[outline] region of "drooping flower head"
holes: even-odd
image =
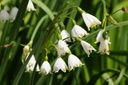
[[[35,8],[32,1],[30,0],[29,1],[27,7],[27,11],[35,11]]]
[[[89,58],[89,56],[92,51],[96,51],[96,49],[88,43],[85,41],[81,40],[81,44],[85,52],[86,52],[88,56]]]
[[[26,72],[33,71],[34,71],[34,69],[36,62],[34,55],[32,55],[26,66]],[[40,71],[39,66],[40,65],[37,65],[36,70],[36,71]],[[26,58],[27,59],[29,55],[29,53]]]
[[[16,17],[18,12],[18,8],[17,7],[13,7],[10,13],[10,22],[13,22],[14,21]]]
[[[62,30],[60,34],[63,40],[64,38],[65,40],[63,41],[71,42],[70,36],[68,32],[66,30]],[[66,38],[67,38],[68,39],[66,39]]]
[[[107,31],[106,33],[104,29],[102,30],[101,30],[98,34],[96,38],[96,42],[94,43],[99,43],[100,45],[99,44],[99,49],[98,53],[105,54],[105,52],[108,56],[109,54],[109,46],[107,45],[111,44],[110,39],[107,34]]]
[[[88,13],[82,12],[82,16],[85,23],[89,31],[91,27],[92,28],[96,26],[97,25],[101,24],[101,23],[97,18],[92,15]]]
[[[58,58],[57,59],[54,64],[53,69],[54,72],[56,73],[60,70],[64,71],[62,72],[66,72],[66,71],[68,68],[64,60],[60,57]]]
[[[79,67],[83,65],[81,61],[79,60],[80,59],[75,56],[76,55],[70,54],[68,58],[68,63],[69,69],[70,71],[76,67]]]
[[[105,40],[101,42],[100,43],[98,53],[105,54],[105,52],[108,56],[109,54],[109,48],[108,44],[110,44],[112,43],[108,41],[110,40],[105,39],[107,40]]]
[[[41,70],[43,73],[47,75],[47,74],[51,72],[51,67],[48,61],[44,61],[41,66]]]
[[[77,37],[81,38],[86,35],[88,35],[88,34],[83,28],[78,25],[74,25],[72,29],[72,33],[71,31],[73,37]]]
[[[57,46],[57,51],[59,56],[64,55],[66,53],[70,53],[71,52],[66,43],[67,42],[62,41],[64,40],[59,40]]]
[[[30,48],[27,44],[23,49],[23,53],[24,55],[28,55],[30,52]]]
[[[8,20],[9,20],[9,13],[5,10],[4,9],[0,11],[0,21],[4,23]]]

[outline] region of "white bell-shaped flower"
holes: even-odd
[[[111,42],[109,42],[109,39],[106,39],[101,42],[100,43],[98,53],[105,54],[105,52],[108,56],[109,54],[109,48],[108,44],[111,44]]]
[[[57,51],[59,56],[64,55],[66,53],[70,53],[71,52],[66,43],[67,42],[62,41],[64,40],[59,40],[57,46]]]
[[[77,37],[81,38],[86,35],[88,35],[88,34],[83,28],[78,25],[74,25],[71,32],[73,37]]]
[[[54,72],[56,73],[60,70],[64,71],[62,72],[66,72],[66,71],[68,68],[64,60],[60,57],[58,58],[57,59],[54,64],[53,69]]]
[[[14,21],[16,17],[18,12],[18,8],[17,7],[13,7],[10,13],[10,22],[13,22]]]
[[[89,58],[89,56],[93,49],[94,52],[95,50],[96,52],[96,49],[88,43],[85,41],[81,40],[81,44],[84,50],[87,54],[88,56]]]
[[[8,20],[9,20],[9,13],[5,10],[4,9],[0,11],[0,21],[4,23]]]
[[[35,66],[36,62],[34,55],[32,55],[26,66],[26,72],[33,71]],[[40,65],[37,65],[36,70],[36,71],[40,71],[39,66]],[[27,59],[29,55],[29,53],[26,58]]]
[[[32,1],[30,0],[29,1],[27,7],[27,11],[35,11],[35,8]]]
[[[107,37],[104,38],[103,35],[103,33],[105,32],[104,28],[103,30],[101,30],[98,34],[96,38],[96,42],[94,43],[98,43],[99,41],[99,49],[98,53],[105,54],[105,52],[108,56],[109,54],[109,46],[107,45],[111,44],[110,40],[111,39],[106,35],[104,35],[105,36],[107,36]]]
[[[96,42],[94,43],[102,42],[104,40],[103,36],[104,30],[103,30],[99,31],[99,32],[96,38]]]
[[[96,26],[97,25],[101,24],[101,23],[97,18],[92,15],[88,13],[83,12],[82,15],[84,21],[89,31],[91,27],[92,28]]]
[[[63,40],[64,38],[65,40],[63,41],[71,42],[70,36],[68,32],[66,30],[62,30],[60,34]],[[67,38],[68,39],[66,39],[66,38]]]
[[[44,61],[41,66],[41,70],[44,74],[48,75],[47,74],[51,72],[51,66],[48,61]]]
[[[70,71],[76,67],[79,67],[83,65],[81,61],[80,62],[79,58],[72,54],[70,54],[68,58],[68,63],[69,69]]]
[[[27,56],[30,52],[30,48],[27,44],[26,46],[24,46],[23,50],[23,54]]]

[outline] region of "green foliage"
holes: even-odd
[[[0,22],[0,85],[126,85],[128,82],[128,63],[127,65],[128,59],[128,19],[128,8],[127,10],[128,5],[127,0],[87,0],[32,0],[34,4],[36,10],[28,12],[26,9],[29,0],[0,0],[0,12],[4,7],[10,14],[10,9],[15,5],[19,10],[17,16],[14,22],[7,21],[4,23]],[[75,54],[81,60],[84,65],[69,72],[63,73],[61,70],[57,73],[52,72],[51,74],[46,75],[41,72],[36,72],[36,68],[35,66],[34,71],[30,72],[25,72],[26,66],[30,59],[33,54],[35,55],[36,65],[40,64],[39,65],[41,68],[41,65],[45,59],[45,56],[48,56],[48,60],[52,67],[52,70],[55,61],[57,57],[57,52],[55,47],[57,40],[57,35],[65,28],[70,34],[73,27],[73,19],[80,26],[87,30],[88,30],[82,18],[81,13],[77,10],[77,6],[84,10],[88,13],[95,16],[102,22],[101,25],[94,27],[97,29],[92,29],[88,31],[89,35],[83,37],[82,40],[86,41],[96,48],[97,52],[92,52],[89,58],[84,51],[79,42],[72,42],[68,43],[69,47],[73,54]],[[97,53],[98,49],[98,45],[94,43],[96,40],[96,36],[101,29],[105,29],[107,31],[110,38],[111,44],[109,45],[110,49],[110,55],[103,54]],[[25,45],[29,45],[32,49],[27,59],[22,64],[23,49]],[[68,53],[62,57],[66,62],[67,60]],[[125,10],[121,10],[124,6]]]

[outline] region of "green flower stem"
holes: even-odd
[[[54,18],[54,16],[52,12],[42,1],[38,0],[31,0],[40,7],[42,8],[40,9],[42,9],[47,13],[51,20],[55,19]]]
[[[105,29],[106,29],[106,20],[107,22],[106,14],[107,16],[106,5],[105,0],[101,0],[103,4],[103,18],[104,16],[102,23],[102,28]]]
[[[6,42],[5,43],[6,37],[8,34],[9,27],[10,25],[8,21],[7,21],[4,26],[3,29],[2,33],[3,31],[0,43],[0,46],[5,44]]]
[[[76,26],[76,21],[71,17],[66,16],[66,17],[63,18],[67,18],[71,20],[74,26],[75,24]]]
[[[126,67],[128,67],[128,64],[123,62],[120,60],[114,57],[109,55],[110,56],[106,56],[109,58],[117,62]]]
[[[121,71],[119,76],[115,82],[115,85],[119,85],[120,82],[122,78],[125,73],[126,68],[124,66]]]
[[[32,35],[31,40],[33,41],[36,34],[39,28],[44,21],[46,19],[47,19],[48,16],[46,15],[43,17],[42,17],[36,26],[33,34]]]
[[[97,74],[93,75],[91,79],[90,80],[87,85],[95,85],[97,80],[105,73],[110,72],[114,73],[112,72],[116,73],[120,73],[120,71],[118,70],[110,69],[106,69],[108,70],[104,70],[100,72]],[[123,74],[124,77],[127,78],[128,78],[128,75],[127,74]]]
[[[105,74],[102,74],[103,79],[107,82],[110,84],[108,85],[115,85],[112,79],[109,75],[108,73],[103,73]]]

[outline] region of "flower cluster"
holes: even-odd
[[[41,70],[40,71],[47,75],[48,74],[52,72],[54,72],[56,73],[60,71],[66,72],[67,70],[70,71],[76,68],[77,67],[81,67],[83,64],[77,56],[73,54],[72,53],[68,46],[67,42],[73,42],[73,43],[77,41],[80,43],[83,49],[86,53],[89,58],[91,53],[96,50],[92,45],[87,42],[81,39],[85,36],[88,36],[89,34],[85,29],[78,25],[77,25],[75,21],[73,21],[74,25],[71,31],[71,34],[70,34],[64,29],[58,34],[62,36],[60,37],[59,35],[59,39],[57,41],[56,48],[58,57],[57,58],[54,63],[53,68],[51,66],[49,62],[48,61],[47,53],[46,52],[46,57],[43,63],[41,65],[39,70],[39,65],[37,65],[36,70],[37,71]],[[99,42],[100,43],[99,50],[98,52],[102,54],[107,53],[105,54],[109,54],[109,49],[108,44],[110,44],[109,39],[110,38],[104,38],[104,30],[101,30],[98,34],[96,38],[97,41],[95,42],[97,43]],[[90,28],[95,28],[97,24],[98,25],[102,23],[97,19],[97,18],[90,14],[83,11],[81,11],[82,16],[83,20],[85,23],[88,29],[89,32]],[[33,71],[35,66],[36,61],[34,57],[34,55],[32,55],[26,67],[26,71]],[[30,49],[29,46],[25,46],[23,50],[23,55],[24,53],[25,58],[22,59],[26,60],[27,59],[30,53]],[[27,8],[28,11],[35,10],[34,6],[31,0],[29,0]],[[66,64],[65,60],[61,57],[69,55],[68,56],[67,62]]]
[[[8,19],[11,23],[12,22],[14,21],[16,17],[18,12],[18,8],[17,7],[13,7],[11,10],[10,14],[4,9],[0,11],[0,22],[1,22],[5,23]]]
[[[57,71],[58,73],[60,69],[62,71],[65,72],[68,70],[71,71],[72,70],[76,67],[79,67],[83,65],[79,58],[72,54],[69,54],[68,59],[68,65],[66,64],[64,60],[60,57],[57,58],[53,66],[53,72],[57,73]],[[52,69],[51,66],[47,60],[46,60],[42,63],[41,68],[41,72],[42,72],[47,75],[47,74],[51,72]]]
[[[61,34],[61,39],[58,40],[56,47],[58,56],[59,56],[56,60],[53,66],[53,72],[57,73],[60,70],[64,72],[68,71],[67,70],[71,71],[72,70],[76,67],[79,67],[83,65],[83,64],[77,56],[73,54],[72,53],[68,46],[67,42],[72,42],[73,39],[73,42],[78,41],[82,44],[81,45],[86,53],[87,53],[88,58],[89,57],[91,52],[94,51],[96,51],[96,49],[87,42],[81,39],[84,36],[90,35],[89,34],[85,29],[80,26],[76,24],[75,23],[71,31],[71,37],[70,35],[65,29],[61,31],[60,36]],[[96,26],[97,25],[102,23],[98,20],[98,19],[91,15],[83,12],[82,15],[82,16],[84,20],[86,25],[87,25],[88,29],[91,27],[91,28]],[[51,71],[51,67],[48,61],[44,61],[42,65],[41,66],[41,71],[46,74],[50,73]],[[68,61],[66,65],[66,63],[62,58],[63,55],[66,55],[64,54],[68,54]],[[72,41],[71,39],[72,36]]]
[[[59,73],[59,69],[60,70],[64,72],[66,72],[66,70],[69,70],[70,71],[76,67],[79,67],[83,65],[81,61],[80,62],[79,58],[76,57],[78,56],[73,55],[68,47],[67,43],[65,41],[61,40],[59,40],[56,46],[57,47],[56,50],[57,48],[57,53],[59,57],[57,58],[53,66],[53,72],[57,73],[58,71]],[[51,72],[51,67],[48,61],[47,62],[47,58],[42,64],[41,67],[41,71],[45,74],[47,74]],[[63,59],[60,57],[62,56],[66,54],[66,52],[69,56],[68,57],[68,66]]]

